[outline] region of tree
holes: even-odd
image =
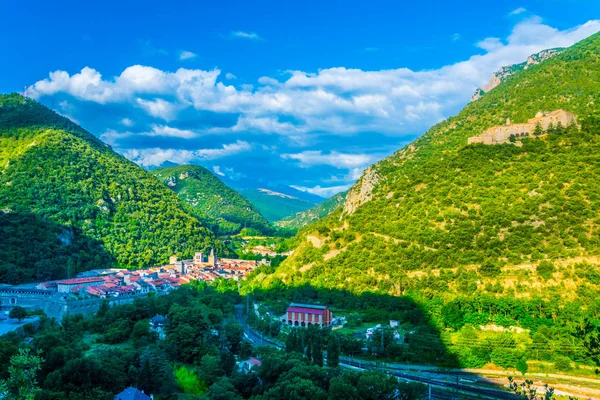
[[[539,136],[542,135],[543,131],[541,124],[538,122],[534,130],[534,134],[535,136]]]
[[[340,342],[337,334],[333,333],[329,335],[329,339],[327,349],[327,366],[332,368],[336,368],[339,364],[340,352]]]
[[[206,397],[210,400],[241,400],[241,397],[231,382],[229,378],[223,376],[220,380],[211,385]]]
[[[19,322],[26,318],[28,314],[24,307],[16,306],[9,312],[9,317],[12,318],[18,319]]]
[[[179,386],[184,393],[189,394],[201,394],[205,393],[208,389],[206,384],[204,381],[200,381],[197,374],[194,370],[189,370],[184,366],[180,366],[175,372],[176,379]]]
[[[42,358],[39,354],[31,354],[31,349],[19,349],[18,353],[11,357],[9,369],[9,378],[5,381],[0,381],[0,398],[8,400],[34,400],[39,389],[37,385],[37,373],[41,368]]]
[[[526,360],[524,357],[520,359],[519,360],[516,364],[516,369],[523,375],[525,375],[527,373],[528,369],[528,365]]]
[[[312,357],[314,364],[315,364],[322,367],[323,365],[323,358],[322,343],[320,335],[316,335],[312,340]]]

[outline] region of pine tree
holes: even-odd
[[[313,338],[312,343],[312,357],[314,364],[318,365],[319,366],[323,366],[323,353],[321,345],[322,345],[321,341],[321,337],[318,335]]]
[[[329,340],[327,348],[327,366],[334,368],[338,367],[339,363],[340,353],[340,343],[337,334],[331,333],[329,336]]]

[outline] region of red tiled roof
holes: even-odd
[[[326,311],[322,309],[318,309],[299,307],[292,306],[287,309],[287,312],[291,312],[304,313],[322,315]]]
[[[250,362],[253,366],[255,365],[259,366],[261,365],[261,361],[257,359],[252,357],[251,359],[250,357]]]
[[[57,280],[57,284],[70,285],[76,285],[86,283],[100,282],[104,282],[104,279],[99,277],[89,277],[85,278],[76,278],[58,281]]]

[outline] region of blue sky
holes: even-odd
[[[167,161],[202,164],[236,187],[289,185],[327,197],[350,186],[366,166],[398,150],[440,120],[456,113],[467,103],[475,88],[485,83],[498,67],[526,60],[526,56],[546,48],[569,45],[599,30],[600,2],[593,0],[547,0],[488,2],[474,1],[449,2],[445,1],[406,2],[392,1],[305,1],[301,3],[280,1],[106,1],[93,6],[88,1],[3,1],[0,17],[0,92],[22,91],[28,85],[27,94],[81,124],[127,157],[147,168]]]

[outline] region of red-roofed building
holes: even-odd
[[[67,293],[71,292],[74,287],[79,286],[85,287],[94,286],[99,286],[104,284],[104,279],[99,277],[91,277],[87,278],[75,278],[61,281],[57,281],[57,286],[58,292]]]
[[[241,361],[237,363],[238,369],[238,371],[246,374],[256,367],[260,367],[262,362],[256,358],[252,357],[242,361]]]
[[[332,314],[328,307],[319,305],[313,305],[292,303],[288,308],[285,316],[281,321],[290,326],[301,326],[318,325],[322,327],[328,327],[332,325]]]

